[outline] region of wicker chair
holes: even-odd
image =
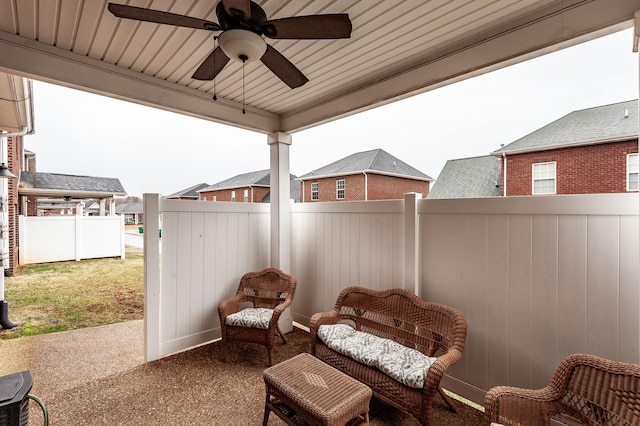
[[[258,344],[266,346],[268,353],[268,365],[272,366],[272,351],[276,333],[278,333],[286,345],[286,340],[278,325],[279,318],[283,311],[292,303],[297,283],[296,278],[276,268],[268,268],[261,271],[246,273],[241,279],[236,295],[221,302],[218,309],[220,319],[222,339],[222,359],[226,361],[227,353],[227,343],[232,342],[241,342]]]
[[[503,386],[494,387],[486,394],[484,403],[487,423],[494,422],[506,425],[549,425],[552,417],[560,417],[569,416],[569,420],[562,423],[592,425],[640,425],[640,365],[612,361],[591,355],[583,354],[575,354],[564,359],[557,369],[549,384],[544,389],[534,390]]]

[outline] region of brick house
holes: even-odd
[[[513,196],[520,195],[610,193],[619,193],[638,190],[638,100],[623,102],[575,111],[491,153],[495,156],[501,158],[501,195]]]
[[[405,193],[412,192],[421,193],[424,198],[428,195],[430,183],[433,179],[381,149],[356,153],[306,174],[299,178],[301,182],[302,202],[321,201],[341,201],[401,199]]]
[[[241,174],[211,185],[198,191],[201,200],[212,201],[239,202],[264,203],[269,202],[270,188],[270,169]],[[299,183],[295,180],[296,176],[290,174],[290,186],[291,190],[290,199],[296,201],[299,199]]]

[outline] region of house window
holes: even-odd
[[[217,195],[213,195],[212,201],[215,201],[213,202],[217,201]]]
[[[235,190],[234,190],[232,191],[231,192],[231,202],[235,202],[236,201],[236,197]]]
[[[544,163],[536,163],[532,165],[532,171],[533,181],[532,192],[534,195],[539,194],[556,194],[556,162],[546,162]]]
[[[319,200],[319,195],[318,182],[315,182],[311,183],[311,200]]]
[[[633,154],[627,154],[627,191],[639,191],[639,153]]]
[[[243,199],[245,203],[249,201],[248,190],[249,189],[244,189]]]
[[[336,181],[336,198],[339,199],[345,199],[345,179],[341,179]]]

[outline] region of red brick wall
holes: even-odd
[[[511,196],[522,195],[532,195],[532,164],[546,162],[556,162],[556,194],[616,193],[626,192],[626,154],[638,152],[638,140],[631,140],[622,142],[610,143],[511,155],[507,155],[507,195]],[[504,163],[502,172],[504,174]]]
[[[302,202],[311,202],[311,183],[318,183],[318,201],[360,201],[365,200],[365,174],[350,175],[308,180],[302,181]],[[430,183],[426,182],[409,179],[369,173],[366,178],[367,180],[366,184],[368,195],[367,200],[403,199],[405,193],[412,192],[420,192],[425,198],[428,193]],[[345,200],[337,199],[336,180],[345,179]]]
[[[269,192],[270,188],[262,187],[240,187],[242,188],[229,189],[213,191],[201,192],[200,195],[201,200],[213,201],[215,195],[217,201],[223,201],[230,202],[232,197],[232,191],[235,191],[235,202],[244,202],[244,191],[246,188],[249,192],[249,202],[260,202]]]

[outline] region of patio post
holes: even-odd
[[[418,205],[418,200],[423,196],[419,193],[412,192],[404,194],[405,217],[404,220],[404,283],[403,285],[405,289],[411,291],[420,296],[420,292],[418,268],[419,263],[418,259],[419,249],[419,222],[417,209]]]
[[[270,260],[271,266],[279,268],[287,273],[291,273],[291,237],[290,178],[289,149],[292,139],[290,134],[279,132],[268,134],[268,144],[270,148],[270,221],[271,225],[270,240]],[[292,331],[292,320],[289,307],[287,308],[280,317],[279,323],[281,330],[285,333]]]

